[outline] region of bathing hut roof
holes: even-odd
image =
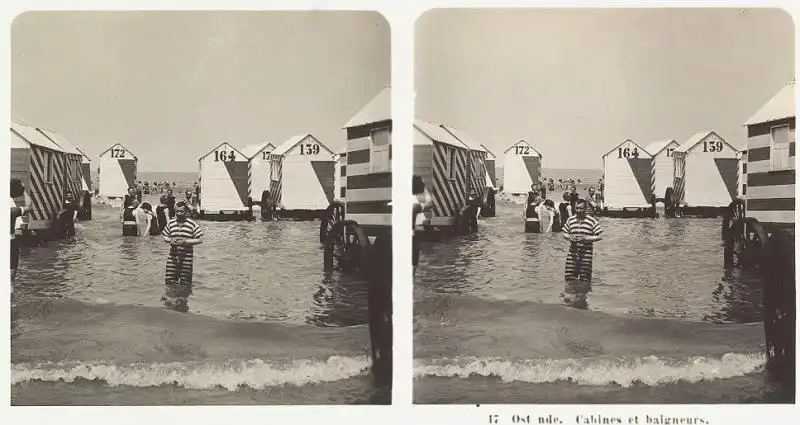
[[[481,144],[480,146],[487,152],[487,155],[488,159],[496,159],[496,155],[488,149],[485,145]]]
[[[387,85],[365,106],[348,121],[343,128],[351,128],[391,120],[391,86]]]
[[[443,125],[439,125],[448,132],[459,140],[471,150],[475,151],[486,152],[486,150],[480,144],[476,142],[466,133],[462,130],[458,129],[454,127],[442,124]]]
[[[86,157],[78,148],[65,139],[59,134],[51,130],[37,128],[37,131],[61,147],[63,151],[69,154],[78,155]]]
[[[414,144],[431,144],[433,140],[438,143],[442,143],[456,147],[460,149],[470,149],[465,144],[441,127],[426,121],[419,120],[415,120],[414,126],[428,138],[419,140],[415,137]]]
[[[123,149],[135,159],[138,160],[138,157],[134,154],[126,147],[120,143],[118,142],[112,145],[108,148],[99,154],[97,157],[102,156],[108,152],[112,149],[116,147],[119,147]]]
[[[758,124],[788,118],[795,117],[795,97],[794,93],[795,87],[795,82],[793,81],[786,85],[765,104],[751,117],[745,123],[746,126]]]
[[[10,128],[16,133],[25,141],[31,144],[59,152],[64,152],[64,149],[35,129],[21,124],[12,122]]]
[[[663,150],[670,144],[673,142],[678,143],[673,139],[669,139],[665,140],[659,141],[649,144],[646,148],[646,151],[650,153],[650,154],[654,156],[658,154]]]
[[[263,150],[268,149],[275,150],[275,146],[268,142],[264,142],[260,143],[247,146],[241,149],[241,153],[248,158],[252,158]]]
[[[199,158],[198,161],[201,161],[212,153],[214,152],[224,145],[228,144],[227,145],[238,154],[245,158],[251,158],[247,156],[242,152],[242,151],[234,147],[234,146],[227,142],[223,142],[213,148]]]
[[[519,141],[513,144],[507,149],[504,151],[504,155],[508,153],[512,148],[521,144],[521,143],[529,147],[538,154],[539,157],[543,158],[543,156],[539,150],[537,149],[532,145],[525,140],[524,139],[520,139]]]
[[[314,137],[311,133],[303,133],[291,137],[274,150],[271,154],[278,155],[284,155],[293,148],[300,143],[308,136],[312,138],[323,148],[328,151],[331,155],[335,155],[333,151],[332,151],[320,141]]]
[[[630,139],[627,139],[622,142],[616,145],[601,157],[605,157],[610,154],[614,152],[620,147],[624,144],[628,143],[632,143],[641,150],[645,153],[650,156],[652,156],[649,150],[642,147],[641,145]]]
[[[25,140],[22,136],[17,133],[13,131],[11,131],[11,135],[12,135],[11,139],[10,148],[13,149],[28,149],[29,145],[25,142]]]
[[[685,153],[692,149],[696,145],[701,141],[708,136],[712,134],[716,135],[721,141],[731,149],[737,152],[741,149],[739,149],[734,147],[728,142],[723,138],[713,131],[703,131],[695,133],[691,136],[678,147],[675,152]]]

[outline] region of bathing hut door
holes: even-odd
[[[201,188],[200,209],[208,214],[214,214],[223,211],[229,212],[246,210],[248,206],[248,177],[249,159],[239,151],[227,143],[223,143],[199,159],[200,165],[200,182]]]
[[[254,152],[249,152],[246,148],[242,151],[249,156],[249,196],[255,201],[260,201],[264,190],[270,190],[271,166],[271,153],[275,148],[270,142]]]

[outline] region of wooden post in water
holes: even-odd
[[[367,259],[368,263],[366,268],[369,281],[368,306],[369,312],[369,327],[372,352],[372,371],[376,385],[380,387],[387,387],[390,391],[392,384],[392,350],[393,346],[392,313],[392,241],[391,232],[377,237],[370,250],[370,254]]]
[[[764,321],[767,355],[767,371],[778,381],[788,388],[792,393],[792,399],[795,393],[795,362],[796,344],[795,337],[796,317],[795,256],[794,235],[787,231],[778,230],[772,233],[767,244],[762,267],[764,271],[763,304],[764,310]]]

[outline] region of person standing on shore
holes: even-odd
[[[594,243],[602,240],[603,231],[597,219],[591,216],[586,215],[586,200],[579,200],[575,206],[575,214],[564,222],[562,229],[563,238],[569,241],[570,245],[565,266],[565,288],[561,295],[564,302],[574,307],[581,308],[586,308],[586,295],[591,289],[591,285],[593,261],[593,249]]]
[[[188,217],[189,213],[189,206],[183,200],[176,203],[175,218],[168,223],[162,234],[164,241],[170,244],[170,249],[166,264],[165,277],[165,293],[161,300],[166,306],[183,312],[188,311],[188,297],[191,292],[193,269],[193,254],[194,246],[202,243],[203,230],[195,221]]]

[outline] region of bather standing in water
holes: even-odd
[[[419,260],[420,248],[418,238],[416,234],[416,225],[423,225],[426,217],[423,214],[433,208],[433,202],[431,194],[429,193],[423,180],[419,175],[412,175],[412,192],[413,196],[412,201],[412,265],[413,269],[412,273],[415,273]]]
[[[132,199],[130,204],[124,207],[121,214],[122,224],[123,236],[139,236],[139,222],[137,216],[137,212],[139,205],[135,198]]]
[[[20,252],[18,242],[16,239],[16,225],[17,219],[28,214],[32,211],[32,204],[25,191],[24,185],[19,178],[11,178],[10,185],[11,206],[10,213],[11,240],[10,247],[10,274],[11,300],[13,307],[14,299],[14,287],[19,261]],[[25,197],[24,205],[20,207],[15,206],[14,198],[23,197]]]
[[[161,299],[167,307],[183,312],[188,311],[188,297],[191,293],[191,289],[193,270],[193,252],[194,246],[202,243],[203,231],[195,221],[188,217],[190,212],[187,203],[183,201],[178,201],[175,210],[176,217],[168,223],[162,234],[164,241],[170,244],[170,249],[166,264],[165,279],[165,294]]]
[[[591,289],[593,250],[594,243],[602,240],[603,231],[597,219],[591,216],[586,215],[586,200],[579,200],[575,206],[575,214],[567,219],[561,228],[564,239],[571,241],[565,265],[565,276],[566,284],[561,296],[565,303],[577,308],[587,308],[586,295]]]

